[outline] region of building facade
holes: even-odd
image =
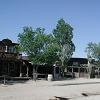
[[[0,76],[6,75],[9,76],[16,77],[20,76],[21,71],[20,73],[21,69],[20,71],[22,64],[21,55],[18,51],[16,47],[19,45],[16,43],[12,43],[12,41],[8,39],[2,39],[4,40],[0,41]]]

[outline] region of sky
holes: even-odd
[[[57,23],[58,20],[62,18],[66,21],[65,22],[70,24],[73,28],[74,29],[73,32],[74,38],[73,36],[73,41],[75,45],[76,49],[73,55],[73,57],[87,57],[87,55],[85,51],[86,48],[88,43],[90,42],[94,42],[96,43],[100,42],[100,0],[0,0],[0,40],[7,38],[12,40],[13,42],[17,42],[18,37],[18,34],[23,32],[23,27],[27,26],[31,26],[33,29],[33,30],[39,27],[45,28],[45,31],[48,33],[52,33],[52,30],[56,27]]]

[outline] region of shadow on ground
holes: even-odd
[[[53,86],[62,86],[75,85],[79,85],[92,84],[100,84],[100,82],[86,82],[82,83],[73,83],[61,84],[57,84]]]
[[[2,84],[6,85],[10,85],[19,84],[19,83],[23,84],[30,80],[30,78],[21,78],[17,77],[19,78],[10,78],[3,80],[5,79],[0,79],[0,86]]]

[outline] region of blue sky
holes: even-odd
[[[11,39],[13,42],[17,42],[17,37],[19,33],[21,33],[24,26],[30,26],[34,29],[38,27],[42,27],[46,29],[46,33],[47,32],[51,33],[54,28],[56,27],[57,21],[61,18],[62,18],[74,28],[73,35],[74,35],[73,40],[74,43],[76,47],[76,50],[73,56],[74,57],[86,57],[85,49],[88,43],[92,41],[93,42],[100,42],[100,0],[0,0],[0,40],[7,38]]]

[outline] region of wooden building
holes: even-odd
[[[53,76],[53,79],[58,79],[60,77],[58,75],[60,74],[60,70],[59,67],[52,65],[44,64],[40,64],[38,65],[33,65],[34,69],[33,74],[36,73],[38,80],[40,78],[41,79],[42,78],[47,79],[49,74]]]
[[[34,73],[38,73],[37,74],[39,78],[42,77],[46,77],[46,79],[48,74],[52,74],[55,79],[59,78],[60,74],[61,76],[60,67],[52,65],[45,64],[43,65],[32,65],[29,61],[28,59],[22,57],[22,54],[19,53],[16,47],[17,46],[19,45],[17,43],[13,43],[11,40],[7,39],[2,39],[4,40],[0,41],[0,77],[4,76],[5,75],[12,77],[34,77]],[[84,58],[71,58],[68,62],[67,67],[65,71],[65,75],[69,73],[74,73],[75,75],[75,77],[87,77],[88,71],[88,59]],[[97,66],[96,70],[97,68],[99,71],[97,72],[96,72],[99,77],[100,75],[98,74],[100,74],[100,70]],[[94,67],[92,66],[93,71],[95,71]]]
[[[88,65],[87,67],[88,61],[86,58],[71,58],[68,63],[68,66],[67,71],[70,72],[74,73],[75,77],[85,77],[85,76],[87,73],[87,69]]]
[[[47,77],[48,74],[52,74],[53,72],[53,68],[54,68],[53,66],[45,65],[32,65],[27,56],[22,56],[22,54],[20,54],[16,47],[20,44],[14,43],[12,43],[12,41],[8,39],[2,39],[4,40],[0,41],[0,77],[2,78],[3,76],[14,77],[32,77],[33,79],[34,75],[34,72],[36,72],[39,78],[42,77]]]
[[[88,77],[89,75],[89,69],[90,69],[88,65],[89,63],[88,59],[86,58],[71,58],[68,62],[68,66],[66,70],[67,70],[67,73],[73,73],[74,77],[78,77],[76,78],[83,77]],[[95,73],[95,65],[91,63],[91,77],[94,77]]]
[[[18,51],[16,47],[19,45],[16,43],[12,43],[12,41],[8,39],[2,39],[4,40],[0,41],[0,75],[1,77],[5,75],[7,76],[14,77],[21,77],[23,76],[28,77],[29,75],[29,70],[30,66],[32,67],[27,61],[22,59],[22,56]]]

